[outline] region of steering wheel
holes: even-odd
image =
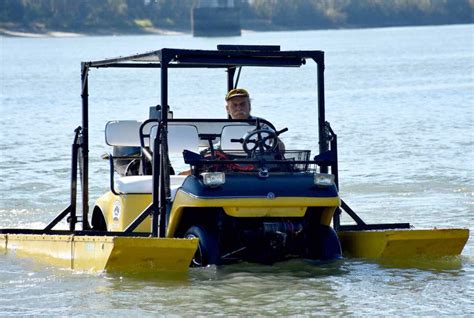
[[[267,129],[258,129],[248,133],[244,138],[242,143],[243,145],[243,150],[250,156],[251,156],[258,151],[262,155],[273,151],[277,148],[278,144],[278,139],[277,134],[275,131]]]

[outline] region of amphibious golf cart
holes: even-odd
[[[341,248],[336,232],[330,225],[334,214],[340,203],[334,175],[328,173],[328,167],[335,166],[336,149],[329,149],[330,127],[324,120],[324,103],[320,100],[321,155],[311,158],[310,150],[293,150],[290,145],[280,150],[278,136],[289,129],[277,130],[271,123],[263,119],[242,120],[222,119],[179,119],[170,117],[167,98],[167,76],[163,69],[163,61],[168,60],[168,67],[220,67],[227,71],[227,86],[229,90],[235,87],[234,73],[243,66],[302,66],[307,59],[319,63],[321,76],[323,53],[319,51],[282,52],[278,47],[245,47],[219,46],[217,51],[161,50],[162,72],[162,93],[161,105],[150,110],[150,119],[143,122],[126,120],[108,122],[105,129],[106,140],[113,150],[107,157],[110,163],[111,190],[98,200],[92,211],[92,228],[101,231],[145,232],[152,227],[152,232],[160,237],[199,238],[199,246],[193,261],[194,265],[220,264],[240,260],[270,263],[290,257],[299,257],[325,260],[341,257]],[[188,165],[189,176],[175,175],[169,157],[178,158]],[[136,60],[145,59],[149,62],[157,55],[153,53],[130,59],[139,65]],[[122,152],[131,153],[135,148],[136,156],[113,155]],[[318,88],[322,96],[322,77]],[[154,221],[151,225],[149,216],[154,213]],[[100,61],[91,66],[103,66]],[[119,174],[120,178],[114,178],[114,172]],[[124,61],[117,61],[117,65],[123,65]],[[112,61],[105,61],[109,67]]]
[[[82,127],[78,128],[74,139],[70,206],[43,230],[5,229],[0,231],[3,236],[5,250],[13,247],[36,254],[56,255],[49,250],[62,244],[72,251],[70,259],[79,258],[86,269],[88,260],[103,258],[103,263],[93,268],[120,269],[129,267],[147,270],[185,270],[191,263],[197,266],[220,264],[242,260],[270,263],[292,257],[326,260],[347,256],[358,257],[411,257],[419,255],[439,256],[460,254],[468,238],[468,229],[449,229],[413,230],[408,223],[386,224],[366,224],[338,195],[337,137],[325,117],[324,80],[324,53],[320,51],[281,51],[279,46],[239,46],[219,45],[217,50],[162,49],[157,51],[112,59],[82,63]],[[194,118],[173,118],[168,103],[168,72],[176,68],[217,68],[226,72],[227,91],[236,87],[242,67],[304,67],[316,66],[317,114],[319,149],[313,155],[309,149],[292,149],[291,145],[280,146],[278,136],[287,131],[285,127],[276,128],[268,121],[261,119],[241,120]],[[161,75],[160,106],[153,107],[147,120],[113,120],[105,125],[105,138],[112,152],[104,157],[110,163],[110,190],[94,203],[89,224],[88,133],[88,73],[94,68],[155,68]],[[82,220],[76,217],[77,164],[81,166],[82,202]],[[70,231],[52,230],[63,217],[68,217]],[[170,158],[177,158],[190,172],[178,174]],[[340,214],[344,211],[355,221],[355,225],[340,225]],[[42,239],[51,241],[51,248],[39,248]],[[106,240],[113,241],[107,253],[103,252]],[[81,232],[75,229],[77,223],[83,223]],[[81,239],[88,242],[77,247]],[[58,240],[54,234],[65,235]]]

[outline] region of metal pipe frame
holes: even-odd
[[[281,67],[290,66],[301,66],[306,58],[314,59],[318,63],[324,61],[324,53],[321,51],[290,51],[268,50],[268,47],[262,46],[240,49],[244,46],[221,50],[198,50],[176,49],[168,48],[156,51],[128,56],[90,62],[88,62],[89,66],[98,68],[103,67],[114,67],[119,64],[131,63],[131,65],[126,67],[140,67],[145,64],[154,64],[158,65],[162,62],[161,57],[165,50],[170,53],[171,58],[168,62],[168,67],[193,67],[194,64],[201,68],[243,66],[277,66]]]
[[[167,144],[168,118],[168,68],[227,68],[227,90],[234,89],[234,78],[237,66],[298,67],[305,63],[306,58],[312,58],[317,63],[317,72],[319,151],[320,155],[330,149],[337,153],[337,137],[333,132],[325,118],[324,55],[323,51],[279,51],[279,47],[263,47],[257,46],[237,48],[230,46],[220,46],[218,51],[167,49],[125,57],[92,62],[82,63],[82,106],[83,128],[81,145],[83,158],[83,173],[82,177],[83,191],[82,195],[83,205],[83,230],[89,230],[88,215],[88,91],[88,71],[90,67],[101,68],[115,67],[120,68],[159,68],[161,72],[161,100],[162,110],[159,122],[160,128],[155,141],[155,151],[152,168],[153,182],[152,203],[126,229],[126,234],[131,232],[151,213],[153,217],[151,232],[153,236],[165,237],[166,228],[166,213],[168,201],[167,190],[169,186],[170,178],[168,168]],[[357,223],[356,228],[379,227],[408,226],[404,223],[394,224],[367,225],[343,200],[342,207]],[[331,173],[335,175],[336,184],[339,189],[338,170],[337,161],[331,165]],[[334,217],[335,228],[348,228],[339,224],[339,212]],[[320,170],[324,173],[328,173],[328,165],[321,165]],[[217,163],[226,164],[221,161]]]
[[[234,67],[228,67],[226,71],[227,71],[227,92],[233,89],[234,87],[234,77],[236,70],[236,68]]]
[[[167,137],[168,127],[168,113],[169,109],[168,102],[168,65],[172,58],[173,54],[170,54],[169,50],[163,49],[160,56],[161,66],[161,105],[162,109],[159,130],[160,142],[159,149],[160,166],[159,167],[159,182],[156,182],[158,170],[154,159],[153,174],[153,203],[154,207],[153,222],[153,228],[152,235],[156,237],[165,237],[166,229],[166,210],[168,202],[167,192],[169,191],[170,183],[170,179],[168,165],[168,141]],[[156,227],[158,220],[159,215],[159,231]],[[159,190],[159,195],[156,194],[156,190]]]
[[[327,132],[325,128],[326,119],[325,118],[325,106],[324,83],[324,71],[325,69],[324,62],[315,60],[317,64],[317,80],[318,102],[318,123],[319,145],[319,152],[320,154],[328,151],[328,139]],[[328,173],[328,168],[324,166],[320,168],[322,173]]]
[[[83,230],[89,230],[90,226],[88,221],[89,201],[89,186],[88,182],[89,180],[88,176],[89,172],[89,141],[88,130],[89,132],[88,117],[88,75],[89,67],[87,63],[82,63],[81,66],[82,92],[81,91],[82,103],[82,141],[81,139],[82,161],[82,208],[83,212],[82,223]]]

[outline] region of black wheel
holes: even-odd
[[[92,219],[91,220],[92,230],[97,231],[107,231],[107,225],[103,215],[102,212],[99,207],[95,207],[93,211]]]
[[[220,256],[218,242],[215,234],[207,230],[200,226],[193,226],[185,233],[185,238],[198,238],[199,240],[198,248],[192,260],[191,267],[204,267],[208,265],[220,265]]]
[[[309,238],[308,247],[309,245],[309,257],[313,259],[325,260],[329,260],[338,259],[342,258],[342,254],[340,242],[336,232],[332,227],[324,225],[318,225],[312,234]]]

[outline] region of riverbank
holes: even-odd
[[[191,11],[194,7],[195,1],[177,1],[171,0],[149,1],[131,1],[125,0],[103,1],[56,1],[46,0],[24,1],[2,1],[0,8],[0,35],[6,36],[47,37],[106,35],[169,34],[190,34],[193,21]],[[435,0],[418,1],[414,0],[385,1],[375,0],[356,0],[336,1],[302,0],[300,1],[239,1],[235,8],[239,11],[242,30],[248,30],[261,32],[270,31],[287,31],[333,29],[360,29],[394,27],[441,25],[474,23],[474,0],[443,1]],[[233,22],[237,19],[229,16],[230,11],[212,14],[203,21],[214,21],[218,15]]]
[[[54,37],[70,37],[93,36],[144,35],[173,35],[192,34],[192,29],[178,29],[150,27],[136,28],[99,28],[92,30],[77,31],[61,30],[55,30],[46,28],[42,26],[25,27],[11,24],[0,24],[0,36],[11,37],[27,37],[31,38]],[[256,22],[252,21],[247,21],[247,23],[242,23],[242,33],[255,32],[288,31],[294,31],[317,30],[317,28],[285,28],[260,21]],[[438,25],[439,24],[420,24],[418,25],[385,25],[363,26],[344,26],[328,28],[320,28],[323,29],[364,29],[377,28],[400,27],[410,27]],[[445,24],[449,26],[454,24]]]
[[[73,32],[57,31],[49,30],[42,32],[21,31],[11,30],[0,28],[0,36],[15,37],[28,37],[32,38],[51,37],[77,37],[86,36],[109,35],[125,35],[148,34],[173,35],[185,34],[191,32],[185,32],[172,30],[168,30],[152,28],[149,30],[143,30],[143,32],[108,32],[106,31],[90,33],[86,32],[82,33]]]
[[[0,24],[0,36],[13,37],[28,37],[32,38],[51,37],[73,37],[88,36],[129,35],[148,34],[171,35],[176,35],[190,33],[190,30],[178,29],[166,29],[153,27],[135,28],[123,29],[125,28],[99,28],[92,30],[79,30],[75,31],[63,30],[56,30],[47,28],[41,25],[37,25],[29,27],[20,26],[12,23]]]

